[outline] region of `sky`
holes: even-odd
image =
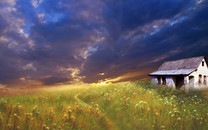
[[[28,87],[63,85],[79,83],[108,83],[113,82],[143,80],[147,78],[149,73],[155,70],[165,61],[197,56],[208,56],[208,0],[110,0],[0,0],[0,86],[11,87],[23,86]]]

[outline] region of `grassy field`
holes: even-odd
[[[173,90],[166,87],[160,87],[154,86],[149,82],[133,82],[129,83],[120,83],[111,85],[99,86],[74,87],[70,89],[56,90],[48,92],[44,91],[37,94],[16,96],[0,97],[0,129],[11,130],[17,129],[24,130],[37,129],[41,130],[58,129],[113,129],[111,130],[121,129],[125,130],[130,129],[187,129],[187,130],[194,129],[208,129],[208,101],[207,92],[193,92],[187,93],[177,90]]]

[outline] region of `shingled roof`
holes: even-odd
[[[172,61],[168,61],[162,64],[158,69],[158,70],[152,73],[149,74],[152,75],[187,75],[196,70],[200,64],[203,59],[206,57],[203,56],[199,56],[201,57],[196,57],[183,59],[179,60]]]

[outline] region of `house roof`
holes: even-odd
[[[166,70],[156,71],[150,74],[151,75],[187,75],[196,70],[194,69],[181,69],[179,70]]]
[[[158,69],[158,70],[152,73],[149,74],[152,75],[187,75],[196,70],[200,64],[203,59],[206,57],[202,56],[199,56],[201,57],[196,57],[183,59],[172,61],[168,61],[163,63]]]

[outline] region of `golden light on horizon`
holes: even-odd
[[[126,79],[131,78],[142,75],[142,73],[136,72],[131,72],[133,73],[128,73],[124,74],[121,76],[114,78],[109,78],[102,80],[98,81],[97,85],[103,85],[112,84],[112,83],[121,81]]]
[[[99,73],[98,75],[102,76],[106,74],[104,73]]]
[[[22,77],[18,80],[25,81],[25,79],[26,78]]]
[[[101,81],[96,84],[97,85],[107,85],[109,83],[106,81]]]

